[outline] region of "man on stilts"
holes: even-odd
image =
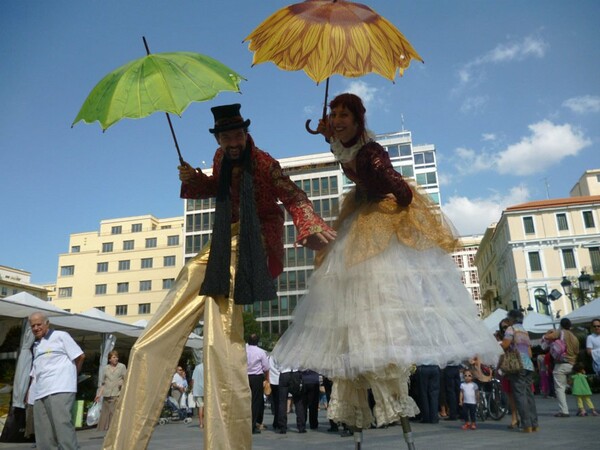
[[[250,121],[242,119],[239,103],[212,108],[216,126],[211,131],[220,145],[213,159],[213,173],[209,176],[187,164],[179,166],[182,198],[201,199],[216,197],[215,220],[211,243],[185,265],[167,296],[134,346],[130,355],[128,372],[113,421],[104,441],[103,450],[146,450],[161,410],[171,374],[171,368],[176,365],[188,335],[204,316],[205,419],[204,449],[246,450],[252,447],[250,396],[246,367],[247,363],[243,335],[242,305],[276,298],[274,279],[283,271],[283,212],[276,201],[280,200],[291,216],[298,231],[297,243],[317,250],[335,238],[335,232],[315,213],[307,196],[282,171],[278,162],[268,154],[257,148],[248,132]]]

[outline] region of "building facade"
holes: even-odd
[[[482,239],[483,235],[472,235],[470,236],[462,236],[459,240],[459,248],[451,255],[461,274],[461,280],[469,292],[474,302],[477,307],[479,316],[482,317],[484,311],[481,298],[478,269],[475,263],[475,256],[479,248],[480,243]]]
[[[35,285],[31,283],[31,273],[23,270],[1,265],[0,266],[0,298],[3,298],[14,295],[21,292],[26,292],[43,300],[48,300],[48,289],[44,286]]]
[[[563,316],[582,304],[584,299],[576,297],[568,298],[561,284],[566,278],[575,288],[582,273],[592,275],[600,273],[600,196],[581,196],[530,202],[506,208],[497,224],[490,226],[484,235],[475,259],[480,275],[484,311],[490,312],[499,307],[507,309],[521,308],[547,314]]]
[[[74,312],[81,312],[93,307],[97,308],[130,323],[143,319],[148,320],[156,310],[173,283],[183,264],[182,246],[183,230],[183,217],[159,219],[151,215],[146,215],[100,221],[100,231],[71,234],[69,244],[69,252],[59,255],[59,264],[54,302],[58,307]]]

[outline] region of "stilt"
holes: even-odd
[[[414,442],[410,423],[408,419],[408,417],[404,416],[402,417],[401,418],[401,424],[405,440],[407,444],[408,449],[411,450],[416,450]]]
[[[362,450],[363,433],[361,428],[357,428],[355,427],[353,428],[354,434],[355,450]]]

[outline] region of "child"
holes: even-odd
[[[573,367],[573,375],[571,376],[572,394],[577,397],[577,405],[579,410],[576,416],[585,416],[587,415],[584,403],[591,409],[591,415],[596,416],[600,415],[595,409],[590,397],[592,394],[590,387],[587,381],[585,369],[582,363],[576,363]]]
[[[459,405],[463,407],[463,412],[465,420],[465,424],[461,427],[464,431],[468,429],[475,430],[476,428],[476,406],[479,400],[479,392],[478,385],[473,380],[473,374],[469,369],[463,372],[464,382],[461,383],[460,388]]]

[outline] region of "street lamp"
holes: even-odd
[[[586,297],[589,292],[594,292],[595,288],[595,280],[588,274],[582,270],[581,275],[577,278],[579,286],[578,289],[577,302],[577,306],[579,307],[584,305]],[[571,301],[572,310],[576,309],[575,308],[575,304],[573,298],[573,286],[572,281],[568,280],[566,276],[563,276],[563,280],[561,281],[561,285],[565,294],[568,296]]]

